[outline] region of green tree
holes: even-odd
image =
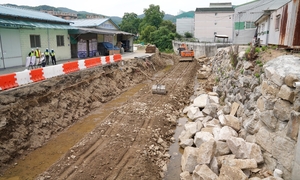
[[[164,11],[160,11],[160,7],[159,5],[155,5],[151,4],[148,9],[144,9],[145,18],[144,16],[143,21],[147,23],[144,23],[148,25],[155,26],[157,28],[158,28],[163,20],[164,15],[165,15]]]
[[[147,43],[151,43],[150,37],[151,33],[155,32],[155,31],[158,29],[154,26],[149,25],[145,27],[144,30],[142,30],[140,38],[141,40],[146,42]]]
[[[185,38],[193,38],[193,34],[189,32],[185,32],[184,35]]]
[[[160,11],[160,6],[151,4],[148,9],[144,9],[144,13],[145,15],[140,24],[139,29],[140,35],[139,39],[144,42],[149,43],[150,41],[150,33],[153,32],[158,29],[162,22],[165,13],[162,11]]]
[[[172,32],[175,33],[176,31],[176,26],[172,21],[168,20],[164,20],[164,22],[163,20],[160,26],[161,27],[165,26],[166,27]]]
[[[169,50],[172,49],[172,41],[175,37],[176,35],[177,34],[172,32],[166,27],[168,26],[162,26],[157,30],[151,33],[150,34],[150,43],[155,44],[160,50],[161,51]]]
[[[141,21],[142,20],[138,18],[137,14],[133,13],[125,13],[122,19],[122,21],[120,25],[119,25],[121,30],[127,32],[133,33],[134,34],[138,34],[138,31],[139,25]]]

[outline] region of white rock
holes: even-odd
[[[219,177],[206,165],[197,165],[194,171],[193,172],[193,176],[192,174],[193,180],[215,180]]]
[[[215,139],[211,139],[207,142],[202,143],[200,147],[198,148],[197,161],[198,164],[206,164],[208,165],[211,161],[211,160],[213,157],[215,153],[216,148],[216,144],[214,140]]]
[[[193,139],[183,139],[185,140],[181,141],[179,145],[181,145],[179,146],[183,148],[190,147],[193,145],[194,141]]]
[[[221,128],[219,134],[219,140],[222,141],[228,141],[226,140],[232,137],[238,137],[238,133],[232,128],[228,126],[225,126]]]
[[[192,180],[192,174],[189,173],[191,172],[185,171],[181,173],[180,176],[180,180]]]
[[[245,140],[241,138],[232,137],[227,140],[227,144],[230,149],[235,156],[239,159],[255,159],[258,164],[263,162],[264,161],[260,147],[257,144],[251,143],[246,142]]]
[[[197,164],[197,157],[199,150],[198,148],[190,147],[186,147],[184,150],[183,154],[181,158],[181,165],[182,171],[189,171],[187,172],[192,173],[195,168]]]
[[[255,159],[229,159],[223,162],[223,164],[230,166],[234,166],[239,168],[240,169],[252,169],[257,168],[257,161],[256,163]]]
[[[195,106],[200,108],[204,108],[208,103],[208,95],[206,94],[201,94],[201,95],[194,99],[193,104]]]
[[[202,144],[211,140],[212,139],[214,139],[213,135],[211,133],[207,132],[197,132],[194,138],[194,145],[195,143],[196,147],[200,147],[201,145]]]

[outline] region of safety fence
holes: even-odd
[[[0,91],[1,91],[17,87],[23,85],[44,80],[47,79],[61,75],[67,74],[85,69],[90,68],[97,66],[109,65],[110,64],[116,63],[122,60],[122,58],[121,54],[115,54],[113,55],[100,57],[96,57],[85,59],[74,61],[56,65],[43,67],[35,69],[30,70],[26,70],[19,72],[12,73],[8,74],[0,75]]]

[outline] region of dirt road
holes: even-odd
[[[21,161],[16,161],[15,167],[8,169],[3,177],[14,177],[22,179],[29,179],[38,175],[29,172],[34,169],[47,169],[44,173],[37,171],[33,173],[42,173],[36,179],[162,179],[163,171],[166,167],[170,157],[168,151],[176,124],[176,119],[184,105],[188,104],[190,95],[193,93],[193,86],[195,73],[197,66],[196,62],[186,62],[178,63],[178,59],[174,58],[174,66],[168,66],[162,70],[155,73],[153,77],[148,76],[146,80],[142,82],[136,79],[135,75],[129,77],[117,78],[118,82],[106,80],[108,84],[111,83],[116,86],[123,81],[122,85],[126,84],[127,80],[141,82],[111,101],[105,103],[100,106],[79,119],[75,124],[56,137],[52,137],[49,142],[22,158]],[[153,84],[165,84],[168,91],[167,95],[151,94],[151,88]],[[108,78],[115,79],[109,73],[105,73]],[[161,58],[171,60],[172,56],[166,56]],[[29,168],[25,168],[35,163],[37,164]],[[71,114],[78,114],[78,109]],[[107,97],[108,92],[103,92]],[[35,160],[40,158],[40,162]],[[141,76],[146,74],[139,73]],[[68,91],[72,90],[68,87]]]

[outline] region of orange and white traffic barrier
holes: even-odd
[[[26,70],[19,72],[1,75],[0,76],[0,91],[9,89],[34,82],[42,81],[43,80],[62,75],[67,74],[85,69],[104,65],[116,63],[122,60],[122,58],[121,54],[116,54],[114,55],[107,56],[101,57],[97,57],[86,59],[69,62],[68,62],[61,64],[34,69],[30,70]]]

